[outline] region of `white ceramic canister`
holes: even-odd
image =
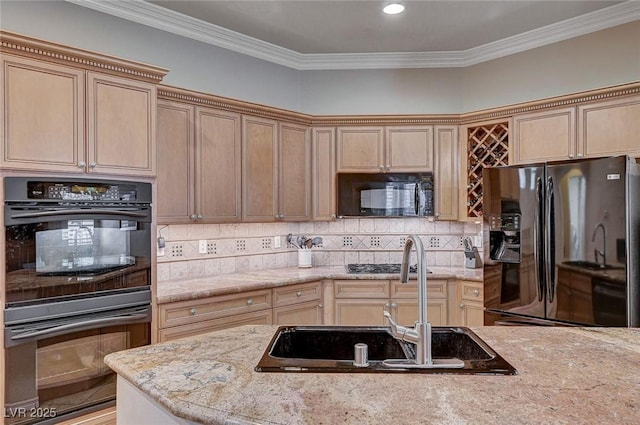
[[[298,267],[301,268],[308,268],[312,267],[312,250],[310,249],[299,249],[298,252]]]

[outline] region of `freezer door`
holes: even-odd
[[[627,314],[624,300],[616,302],[603,298],[614,292],[619,296],[627,293],[625,256],[626,220],[626,157],[616,157],[580,161],[553,165],[548,165],[545,179],[547,187],[546,202],[548,208],[546,230],[549,236],[547,253],[548,273],[547,304],[547,315],[549,319],[556,319],[575,323],[625,326]],[[598,284],[604,280],[610,282],[610,286]]]
[[[483,213],[485,306],[487,313],[514,314],[537,318],[545,318],[545,297],[543,251],[544,210],[541,202],[544,197],[544,166],[526,166],[524,167],[498,167],[485,169],[483,175],[484,208]],[[492,324],[491,315],[487,314],[485,324]]]

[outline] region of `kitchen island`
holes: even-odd
[[[405,373],[374,374],[304,373],[266,373],[253,371],[278,326],[245,326],[110,354],[104,362],[118,373],[118,424],[158,424],[254,424],[391,424],[537,424],[640,423],[640,329],[541,327],[479,327],[471,329],[519,371],[515,376],[409,374]]]

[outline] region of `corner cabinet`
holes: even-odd
[[[158,103],[158,200],[158,223],[165,224],[199,222],[203,223],[236,222],[241,219],[241,157],[240,114],[236,113],[160,99]]]
[[[243,222],[267,222],[276,220],[295,221],[308,221],[311,216],[311,144],[308,127],[296,124],[280,123],[274,120],[250,116],[242,116],[242,172]]]
[[[25,57],[3,54],[0,75],[4,98],[0,112],[2,116],[3,151],[0,164],[2,168],[73,173],[93,173],[144,176],[155,176],[156,170],[156,87],[153,83],[111,75]]]

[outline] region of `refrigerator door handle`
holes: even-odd
[[[542,303],[545,294],[546,280],[545,269],[543,261],[544,255],[544,246],[542,242],[544,238],[542,233],[543,229],[544,206],[543,191],[543,183],[542,178],[538,177],[536,180],[536,190],[535,194],[536,198],[536,204],[534,220],[534,263],[536,266],[536,277],[538,284],[538,301]]]
[[[546,192],[546,236],[546,259],[545,263],[547,268],[546,273],[546,280],[548,296],[548,301],[553,303],[555,295],[555,219],[554,186],[553,179],[550,175],[547,179]]]

